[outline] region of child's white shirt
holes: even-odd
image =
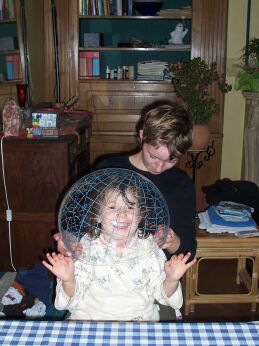
[[[76,281],[75,293],[71,298],[66,295],[62,287],[62,282],[58,279],[56,291],[55,307],[60,310],[69,310],[71,314],[69,319],[84,320],[108,320],[131,321],[159,321],[159,309],[157,304],[155,304],[155,300],[164,305],[169,305],[175,309],[181,308],[183,301],[181,285],[180,282],[175,293],[169,299],[166,295],[163,289],[163,282],[165,278],[164,265],[166,258],[164,253],[150,238],[142,239],[135,238],[131,246],[128,246],[125,254],[120,258],[115,252],[115,247],[106,245],[101,237],[91,242],[91,246],[86,246],[83,255],[87,261],[79,260],[74,260]],[[81,243],[89,245],[89,241],[82,238]],[[141,257],[136,255],[141,253]]]

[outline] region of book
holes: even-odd
[[[9,0],[9,19],[14,19],[15,17],[14,2],[14,0]]]
[[[8,80],[17,80],[22,79],[22,78],[21,59],[19,54],[15,54],[17,55],[6,55],[5,60],[6,58],[7,81]]]
[[[104,0],[98,0],[98,12],[99,16],[104,16],[105,12],[105,8],[103,7],[105,7]]]
[[[210,206],[207,211],[210,219],[211,224],[228,227],[256,227],[256,224],[251,215],[251,214],[247,217],[247,221],[238,220],[236,221],[228,221],[226,220],[217,213],[215,208],[214,206]]]
[[[79,75],[80,77],[84,77],[87,76],[86,63],[86,57],[84,56],[84,52],[80,52],[79,57]]]
[[[132,16],[133,14],[133,0],[128,0],[128,16]]]
[[[255,223],[253,227],[248,225],[240,227],[238,226],[232,227],[234,226],[224,225],[212,224],[212,223],[208,214],[208,211],[206,211],[198,214],[199,219],[200,221],[199,228],[205,230],[210,233],[230,233],[234,234],[240,231],[249,230],[257,230],[256,225]]]
[[[117,10],[116,15],[118,16],[122,16],[123,15],[122,10],[122,0],[115,0],[117,1],[116,6],[117,4]]]
[[[128,16],[129,10],[129,0],[122,0],[122,15],[124,16]]]
[[[79,62],[79,74],[80,78],[83,78],[96,77],[100,78],[100,53],[98,52],[80,52],[79,57],[80,55]]]
[[[99,57],[93,57],[92,62],[92,75],[96,77],[100,76],[100,62]]]

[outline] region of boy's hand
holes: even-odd
[[[70,256],[70,254],[61,238],[61,234],[59,233],[55,233],[57,234],[54,234],[53,238],[54,238],[56,242],[57,240],[57,247],[58,253],[63,254],[65,256]]]
[[[61,234],[59,233],[55,233],[53,237],[57,242],[57,247],[58,253],[62,254],[62,255],[70,257],[71,255],[71,254],[66,247],[61,237]],[[79,258],[81,256],[83,248],[81,244],[77,242],[77,240],[76,238],[74,242],[70,240],[70,243],[71,249],[75,258]]]
[[[154,239],[159,247],[162,249],[165,249],[171,254],[176,252],[180,245],[180,240],[177,234],[170,228],[168,230],[166,238],[164,236],[164,230],[163,226],[159,225],[158,228],[157,232],[155,234]]]

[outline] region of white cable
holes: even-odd
[[[5,177],[4,157],[3,150],[3,145],[4,135],[1,139],[1,152],[2,170],[3,180],[5,193],[5,197],[7,205],[6,216],[8,223],[8,228],[9,244],[9,248],[10,260],[12,268],[16,271],[16,268],[14,267],[12,254],[12,247],[11,230],[12,212],[10,208],[9,203],[7,189]]]
[[[4,135],[1,139],[1,153],[2,167],[2,171],[3,179],[5,194],[8,211],[10,209],[9,204],[8,196],[7,191],[6,185],[5,174],[4,162],[3,151],[3,145]]]

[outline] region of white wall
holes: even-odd
[[[223,140],[222,163],[221,168],[221,178],[227,177],[233,180],[237,180],[241,179],[242,156],[243,146],[244,117],[245,113],[245,100],[240,91],[235,91],[234,88],[231,92],[225,95],[224,125],[223,130],[224,137]],[[240,58],[244,46],[246,42],[246,32],[247,8],[248,0],[229,0],[228,38],[227,45],[227,81],[234,86],[235,76],[241,63]],[[251,0],[251,7],[250,38],[256,37],[259,38],[259,0]]]

